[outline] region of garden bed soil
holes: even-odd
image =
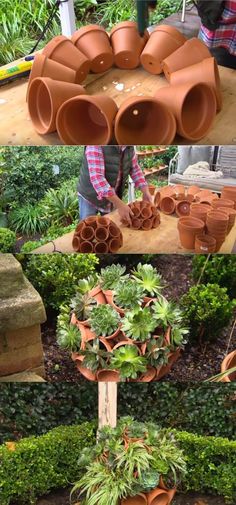
[[[191,381],[202,381],[207,379],[220,372],[221,363],[226,353],[231,327],[222,331],[218,338],[211,343],[201,347],[188,344],[180,357],[164,380],[184,382]],[[53,382],[69,381],[74,382],[83,382],[86,380],[77,372],[68,352],[60,349],[56,342],[56,325],[55,320],[49,318],[46,324],[43,325],[43,342],[45,358],[46,380]],[[160,255],[152,259],[152,264],[157,267],[168,287],[164,289],[164,295],[169,299],[179,300],[180,296],[187,292],[193,283],[191,276],[192,264],[192,260],[191,255],[188,256]],[[105,266],[114,262],[114,257],[107,255],[102,258],[101,263]],[[236,331],[236,327],[228,351],[229,352],[233,351],[235,347]],[[127,263],[127,257],[119,256],[119,263]],[[129,264],[130,270],[135,265]],[[128,259],[132,262],[132,255]]]

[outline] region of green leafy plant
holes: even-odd
[[[114,300],[115,304],[121,308],[125,309],[127,308],[131,309],[133,307],[141,305],[143,297],[143,288],[130,279],[125,282],[121,282],[115,290]]]
[[[157,326],[160,326],[166,329],[170,325],[176,325],[182,322],[183,318],[182,312],[177,306],[177,305],[163,297],[159,300],[155,301],[152,306],[152,315],[155,321]]]
[[[126,267],[119,264],[111,264],[113,265],[101,269],[100,277],[99,279],[101,287],[105,290],[111,290],[116,288],[116,287],[119,283],[124,281],[130,277],[127,275],[125,275]]]
[[[7,228],[0,228],[0,252],[3,253],[8,253],[13,252],[14,247],[16,243],[16,236],[15,232]]]
[[[227,292],[230,298],[236,298],[236,258],[234,254],[229,254],[221,255],[217,254],[206,258],[206,255],[194,255],[192,263],[192,273],[193,279],[197,282],[201,275],[201,283],[205,284],[209,283],[213,284],[217,284],[221,287],[227,288]]]
[[[141,308],[137,308],[129,312],[127,312],[122,320],[122,329],[126,335],[126,336],[138,341],[144,341],[148,340],[151,336],[152,332],[156,329],[156,323],[152,316],[150,309],[147,307],[143,309]]]
[[[152,296],[156,295],[160,295],[161,291],[163,288],[162,277],[152,265],[139,263],[137,266],[137,269],[132,271],[132,276],[135,281],[141,285],[146,295]]]
[[[200,284],[190,288],[189,292],[182,297],[181,302],[185,320],[190,329],[190,335],[191,341],[197,340],[201,342],[204,340],[214,340],[223,328],[228,325],[233,315],[233,310],[236,304],[235,300],[230,301],[226,288],[222,288],[215,284]]]
[[[28,236],[33,236],[38,233],[41,233],[47,229],[49,221],[48,222],[48,217],[45,212],[41,205],[26,204],[22,207],[17,208],[10,213],[9,218],[11,228],[16,232],[24,234]]]
[[[110,356],[110,353],[104,349],[99,339],[95,339],[92,341],[92,345],[88,342],[86,342],[86,345],[84,350],[80,351],[80,354],[84,356],[83,366],[95,373],[96,371],[100,369],[104,369],[108,368],[108,364],[107,363]]]
[[[97,336],[101,336],[106,337],[111,335],[118,329],[120,322],[120,317],[118,313],[114,310],[112,306],[104,304],[101,304],[91,310],[89,321],[92,330]]]
[[[150,365],[155,367],[158,368],[168,363],[168,356],[170,352],[170,351],[169,347],[163,345],[163,338],[160,338],[160,343],[159,341],[155,339],[151,339],[150,341],[147,345],[147,358]]]
[[[78,199],[77,194],[75,189],[68,186],[68,183],[64,183],[59,189],[49,189],[46,193],[44,198],[41,203],[44,210],[50,221],[57,225],[62,226],[67,226],[71,224],[78,216]]]
[[[70,306],[62,305],[60,309],[60,314],[57,319],[57,342],[60,347],[67,350],[71,352],[76,352],[79,350],[81,343],[81,334],[78,328],[70,323],[70,319],[71,311]]]
[[[170,340],[172,348],[176,348],[183,347],[187,342],[187,337],[189,334],[189,329],[184,327],[178,326],[172,326],[170,336]]]
[[[84,321],[90,318],[91,312],[97,303],[95,299],[91,297],[90,297],[88,292],[83,294],[83,293],[78,292],[75,297],[71,299],[70,305],[78,320],[83,321]]]
[[[78,281],[77,289],[79,293],[85,294],[87,293],[95,287],[98,282],[98,274],[92,274],[94,275],[89,275],[87,278],[81,279]]]
[[[124,345],[114,350],[111,358],[111,362],[110,367],[119,371],[121,379],[125,379],[129,378],[133,379],[137,379],[138,375],[146,372],[147,368],[147,360],[144,356],[140,356],[137,347],[133,345]]]

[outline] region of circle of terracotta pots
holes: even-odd
[[[216,250],[216,239],[209,235],[204,234],[200,235],[197,235],[195,239],[195,252],[199,254],[207,254],[214,253]]]
[[[126,221],[123,220],[122,222],[125,226],[130,227],[137,230],[141,229],[147,231],[158,227],[160,223],[160,215],[155,206],[148,202],[142,201],[136,201],[129,204],[129,207],[134,215],[130,216],[131,220],[131,225]]]
[[[73,237],[72,244],[73,249],[77,252],[84,253],[89,253],[93,252],[100,253],[116,253],[123,244],[123,239],[122,234],[118,226],[108,218],[103,216],[90,216],[79,223],[77,226]]]
[[[183,217],[179,218],[178,223],[178,228],[180,241],[182,246],[186,249],[190,250],[194,250],[195,246],[195,240],[196,236],[203,232],[205,226],[204,222],[199,219],[190,216],[188,217]]]

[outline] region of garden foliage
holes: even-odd
[[[222,287],[227,288],[227,292],[230,298],[236,298],[236,259],[235,255],[211,255],[207,262],[206,255],[195,255],[193,258],[193,268],[192,273],[194,281],[197,282],[203,270],[203,274],[201,277],[201,282],[205,284],[210,283],[215,283]]]
[[[15,232],[7,228],[0,228],[0,253],[8,253],[13,251],[14,246],[16,242],[16,236]]]

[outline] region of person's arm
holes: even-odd
[[[139,165],[136,153],[134,153],[132,161],[132,169],[130,175],[135,185],[135,188],[140,190],[143,194],[143,200],[150,201],[148,202],[152,203],[152,197],[149,191],[147,182]]]

